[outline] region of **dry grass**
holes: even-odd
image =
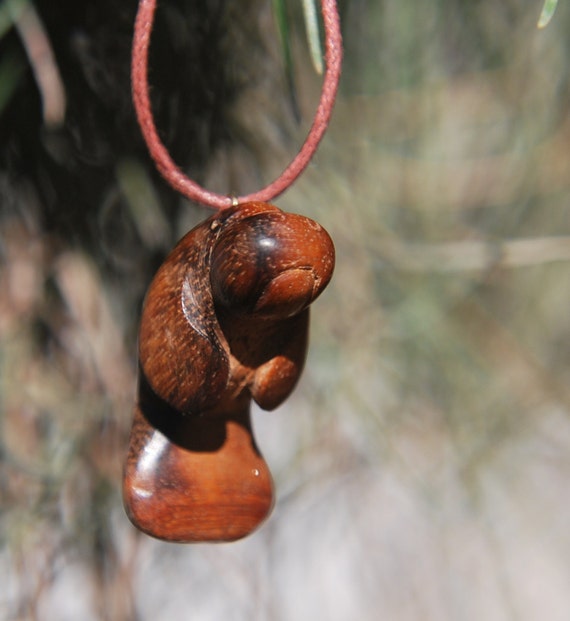
[[[568,120],[568,8],[561,4],[547,30],[535,29],[542,2],[466,3],[348,3],[345,15],[347,54],[344,89],[330,133],[311,169],[279,205],[319,219],[334,237],[338,254],[335,280],[314,307],[311,355],[305,374],[295,396],[275,414],[256,413],[259,443],[275,475],[279,500],[273,515],[259,532],[240,543],[220,546],[171,546],[137,535],[127,522],[120,505],[120,470],[134,387],[132,318],[125,317],[119,289],[87,254],[60,247],[33,227],[6,221],[0,234],[2,251],[0,271],[1,475],[0,618],[15,619],[201,619],[453,621],[567,620],[570,608],[570,505],[564,494],[570,477],[570,135]],[[142,221],[134,207],[131,216],[151,246],[165,244],[160,208],[154,201]],[[310,72],[299,71],[299,89],[306,119],[310,116],[318,83]],[[41,330],[59,335],[42,348]]]

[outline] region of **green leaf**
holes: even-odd
[[[559,0],[545,0],[543,8],[537,24],[537,28],[543,28],[547,26],[551,20],[557,6]]]
[[[289,29],[285,4],[285,0],[273,0],[273,10],[277,24],[284,61],[285,67],[288,73],[291,69],[292,61],[290,44],[289,41]]]
[[[0,7],[0,38],[2,38],[12,27],[22,11],[28,3],[28,0],[6,0]]]
[[[295,119],[300,120],[300,113],[298,104],[293,72],[293,65],[290,41],[290,37],[285,0],[273,0],[273,9],[279,33],[287,82],[289,89],[290,102]]]
[[[319,25],[318,13],[316,0],[302,0],[307,36],[310,53],[314,68],[319,75],[323,73],[324,64]]]
[[[0,115],[3,113],[5,108],[15,93],[26,66],[25,61],[17,51],[7,51],[0,60]]]

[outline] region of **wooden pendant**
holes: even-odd
[[[334,266],[334,246],[323,227],[306,217],[286,213],[267,203],[247,203],[221,211],[188,233],[168,256],[151,283],[142,312],[139,339],[139,389],[123,482],[123,494],[127,515],[136,526],[153,537],[175,542],[231,541],[249,534],[266,519],[273,505],[273,487],[270,472],[256,444],[250,418],[251,399],[267,411],[281,404],[294,388],[305,362],[308,336],[309,305],[329,283]]]

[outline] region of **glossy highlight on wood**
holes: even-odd
[[[124,503],[131,521],[144,532],[161,539],[178,542],[231,541],[249,534],[267,517],[273,505],[273,486],[269,470],[256,444],[250,418],[251,398],[263,409],[271,410],[284,401],[296,385],[305,361],[308,340],[309,306],[330,281],[334,265],[334,248],[329,236],[320,225],[305,217],[284,212],[267,203],[247,203],[221,211],[189,232],[168,256],[151,283],[142,312],[139,339],[139,390],[123,483]]]
[[[247,403],[243,403],[231,414],[224,412],[217,416],[182,416],[160,404],[152,394],[143,392],[135,413],[131,442],[124,483],[124,497],[129,517],[138,528],[150,535],[173,542],[230,541],[246,536],[261,523],[269,513],[273,504],[273,487],[270,473],[254,442]],[[150,414],[150,420],[144,413]]]

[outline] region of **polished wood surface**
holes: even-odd
[[[124,480],[124,500],[128,515],[134,524],[149,535],[172,542],[231,541],[247,535],[263,522],[273,506],[273,487],[270,473],[266,463],[256,447],[251,427],[248,399],[233,404],[233,411],[205,416],[182,416],[171,410],[143,387],[134,420]]]
[[[149,288],[143,309],[139,337],[139,390],[123,484],[126,511],[133,523],[146,533],[165,540],[181,542],[228,541],[245,536],[261,524],[273,506],[273,487],[269,470],[256,445],[250,419],[250,399],[269,411],[279,405],[292,392],[304,365],[308,341],[309,305],[322,291],[332,276],[335,250],[327,233],[316,223],[304,217],[285,213],[265,203],[252,203],[228,209],[202,223],[183,238],[161,266]]]

